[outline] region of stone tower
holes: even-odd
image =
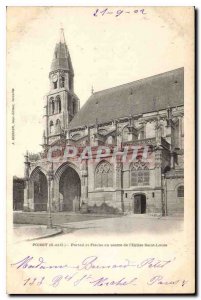
[[[59,40],[56,44],[53,56],[53,58],[49,74],[50,89],[48,94],[45,96],[44,117],[44,126],[43,141],[43,145],[49,145],[59,139],[64,138],[68,129],[68,125],[80,108],[79,100],[74,91],[74,73],[69,51],[65,41],[64,30],[60,28],[60,35]]]

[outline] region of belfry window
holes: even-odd
[[[55,98],[51,97],[49,103],[49,114],[53,114],[54,112],[54,99]]]
[[[57,89],[57,82],[53,82],[54,89]]]
[[[99,163],[95,171],[95,187],[97,188],[112,187],[113,185],[113,173],[111,164],[105,161],[103,161]]]
[[[57,96],[56,99],[57,114],[58,113],[62,112],[61,111],[61,100],[60,96]]]
[[[53,99],[52,104],[52,114],[54,114],[55,110],[55,103]]]
[[[53,132],[54,125],[52,119],[50,122],[50,133],[54,133]]]
[[[65,86],[65,77],[63,75],[61,78],[61,88],[64,88]]]
[[[177,190],[177,197],[181,198],[184,197],[184,186],[182,185],[183,186],[179,186]]]
[[[131,186],[144,186],[149,185],[149,169],[147,167],[143,168],[139,167],[137,170],[135,166],[132,166],[130,170],[130,182]]]

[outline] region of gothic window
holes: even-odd
[[[61,123],[59,119],[57,119],[56,122],[56,132],[59,133],[60,133],[61,125]]]
[[[184,186],[182,185],[183,186],[179,186],[177,190],[177,197],[184,197]]]
[[[65,77],[63,75],[61,78],[61,88],[64,88],[65,84]]]
[[[61,101],[60,96],[58,96],[56,97],[57,109],[57,113],[61,113]]]
[[[137,170],[135,166],[132,166],[130,172],[130,180],[131,186],[144,186],[149,185],[149,170],[146,166],[145,168],[139,167]]]
[[[56,113],[55,112],[55,103],[53,99],[52,104],[52,114]]]
[[[123,129],[122,136],[123,142],[127,142],[129,139],[129,131],[128,127],[126,127]]]
[[[57,89],[57,81],[55,82],[53,82],[54,89]]]
[[[54,102],[54,98],[52,97],[51,97],[49,103],[49,114],[53,114],[54,107],[54,103],[53,105]]]
[[[97,188],[112,187],[113,185],[113,175],[112,168],[111,164],[105,161],[101,161],[103,162],[100,162],[96,169],[95,174],[95,187]]]
[[[50,122],[50,133],[53,133],[53,129],[54,125],[52,119]]]

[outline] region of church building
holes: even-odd
[[[61,29],[60,39],[55,48],[49,74],[50,89],[45,98],[43,118],[44,129],[41,153],[36,154],[26,153],[25,158],[24,198],[23,211],[41,211],[64,212],[107,214],[139,214],[162,215],[183,214],[184,206],[184,69],[180,68],[108,89],[92,93],[86,103],[80,109],[80,101],[74,90],[74,71],[69,51],[65,41],[63,29]]]

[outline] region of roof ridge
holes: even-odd
[[[156,77],[158,77],[162,75],[166,75],[165,74],[174,72],[178,70],[184,69],[184,67],[179,67],[181,68],[178,68],[164,72],[157,74],[149,76],[144,78],[138,79],[134,81],[132,81],[128,83],[126,83],[119,85],[109,88],[105,89],[95,92],[94,92],[92,96],[96,94],[102,93],[106,91],[112,90],[114,89],[123,87],[128,86],[131,84],[135,83],[149,79]]]

